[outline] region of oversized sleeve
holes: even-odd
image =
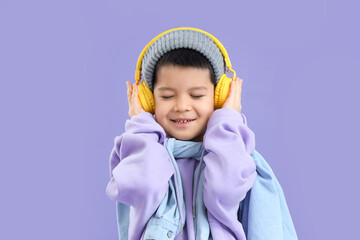
[[[204,161],[206,165],[204,172],[204,203],[207,209],[210,226],[213,239],[246,239],[242,225],[237,216],[240,203],[244,198],[253,185],[256,177],[256,166],[250,154],[255,150],[255,135],[247,126],[245,115],[229,108],[215,110],[208,122],[206,133],[204,137],[204,146],[208,154],[204,156]]]
[[[166,149],[163,145],[166,136],[162,127],[158,124],[150,113],[145,112],[132,117],[125,125],[125,133],[115,138],[113,148],[110,157],[110,180],[106,189],[106,194],[111,199],[126,204],[130,206],[129,239],[140,239],[147,222],[160,204],[166,193],[168,188],[168,182],[174,171],[173,167]]]

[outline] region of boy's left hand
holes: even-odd
[[[241,102],[241,91],[243,80],[237,77],[236,77],[235,81],[232,81],[230,87],[229,94],[222,108],[230,108],[239,112],[241,112],[241,107],[242,109]]]

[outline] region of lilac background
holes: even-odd
[[[127,115],[125,81],[134,79],[136,62],[142,49],[153,37],[170,28],[188,26],[200,28],[214,35],[225,45],[237,74],[244,79],[242,103],[250,128],[256,133],[257,149],[271,165],[282,186],[300,239],[353,239],[358,229],[359,201],[358,179],[359,157],[359,75],[360,60],[358,3],[347,1],[314,0],[302,1],[229,1],[149,1],[143,2],[106,0],[20,1],[0,0],[0,105],[1,112],[0,137],[0,190],[0,239],[117,239],[115,203],[106,197],[105,190],[109,178],[108,159],[115,136],[122,133]]]

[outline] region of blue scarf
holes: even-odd
[[[177,234],[182,234],[182,228],[185,223],[185,205],[183,197],[183,191],[180,173],[175,158],[193,158],[200,161],[200,163],[195,171],[194,177],[198,176],[198,182],[195,178],[194,184],[198,183],[198,187],[194,186],[194,190],[196,193],[196,217],[194,223],[195,239],[203,240],[211,239],[210,229],[203,200],[203,186],[204,176],[203,172],[205,165],[202,161],[204,153],[202,142],[181,141],[171,138],[165,144],[174,167],[175,173],[169,181],[169,188],[167,193],[157,210],[148,222],[144,234],[144,239],[174,239]],[[254,185],[247,194],[244,200],[239,203],[238,219],[242,224],[248,240],[297,240],[295,229],[285,199],[282,189],[272,170],[263,157],[255,150],[251,155],[256,165],[257,175]]]
[[[203,192],[204,170],[205,164],[202,160],[203,156],[205,153],[202,142],[197,142],[176,140],[175,138],[169,138],[165,144],[171,160],[175,169],[175,173],[169,181],[169,189],[163,200],[160,204],[157,210],[148,222],[144,235],[144,239],[166,239],[173,239],[176,235],[181,234],[185,223],[186,215],[185,202],[183,196],[183,191],[180,172],[175,159],[193,158],[201,162],[199,163],[194,174],[194,179],[195,179],[193,188],[196,193],[193,200],[196,204],[193,207],[194,212],[192,213],[197,216],[194,220],[194,230],[196,239],[209,239],[210,229],[206,214],[206,209],[203,200]]]

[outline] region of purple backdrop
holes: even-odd
[[[128,110],[127,106],[125,81],[134,79],[136,62],[142,49],[153,37],[170,28],[188,26],[199,28],[211,33],[225,45],[237,74],[244,79],[242,102],[249,126],[256,133],[257,149],[271,165],[282,186],[300,239],[353,239],[357,230],[360,199],[356,185],[359,165],[358,147],[359,125],[359,73],[360,61],[358,4],[347,1],[342,2],[321,0],[296,1],[213,1],[161,1],[127,2],[111,0],[13,1],[1,0],[0,5],[0,101],[1,110],[0,139],[0,181],[1,192],[0,217],[0,239],[117,239],[115,203],[106,197],[105,190],[109,178],[108,159],[113,143],[113,138],[123,132]]]

